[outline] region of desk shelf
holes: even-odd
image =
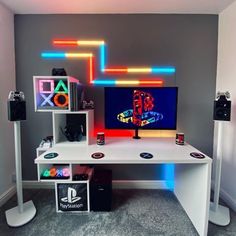
[[[66,111],[57,111],[53,112],[52,117],[53,115],[53,131],[54,143],[55,145],[70,146],[90,145],[92,141],[93,132],[94,128],[94,111],[92,110],[83,110],[79,111],[72,111],[74,112]],[[74,124],[76,127],[81,128],[82,133],[82,137],[80,141],[68,141],[63,132],[66,126],[70,125],[68,124]]]
[[[45,182],[53,182],[62,181],[71,180],[72,171],[71,170],[71,164],[59,164],[51,163],[49,164],[40,164],[36,167],[38,167],[38,181]],[[57,174],[58,177],[52,177],[52,173],[50,173],[52,169],[54,169],[58,171],[60,171],[61,172]],[[67,169],[68,171],[67,173],[69,174],[68,177],[59,177],[60,174],[61,175],[62,175],[63,169]],[[44,177],[43,174],[46,173],[46,174]]]

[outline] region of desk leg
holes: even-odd
[[[203,164],[175,164],[175,183],[174,192],[177,198],[186,212],[200,236],[207,236],[209,214],[210,192],[211,170],[211,163],[205,163]]]

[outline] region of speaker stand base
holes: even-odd
[[[9,226],[14,227],[18,227],[23,225],[27,223],[33,219],[36,213],[36,209],[32,201],[29,201],[23,204],[23,211],[21,214],[19,211],[19,206],[17,206],[8,210],[5,212],[7,223]]]
[[[221,205],[218,205],[218,207],[216,211],[214,211],[214,203],[210,203],[209,220],[210,222],[220,226],[227,226],[230,222],[230,217],[229,208],[225,207]]]

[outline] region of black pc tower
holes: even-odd
[[[93,211],[111,211],[112,199],[112,171],[110,170],[98,170],[94,169],[94,174],[90,182],[90,209]]]

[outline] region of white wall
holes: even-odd
[[[236,22],[236,2],[234,2],[219,15],[219,30],[218,53],[218,66],[216,86],[216,91],[229,91],[231,95],[232,107],[231,122],[224,122],[223,131],[223,154],[222,175],[221,190],[222,196],[236,211],[236,30],[235,26]]]
[[[13,186],[12,181],[12,173],[15,172],[14,155],[14,143],[13,128],[13,124],[8,121],[7,116],[7,99],[9,91],[15,89],[15,61],[14,38],[14,17],[13,13],[6,8],[0,4],[0,198],[3,198],[5,193]]]

